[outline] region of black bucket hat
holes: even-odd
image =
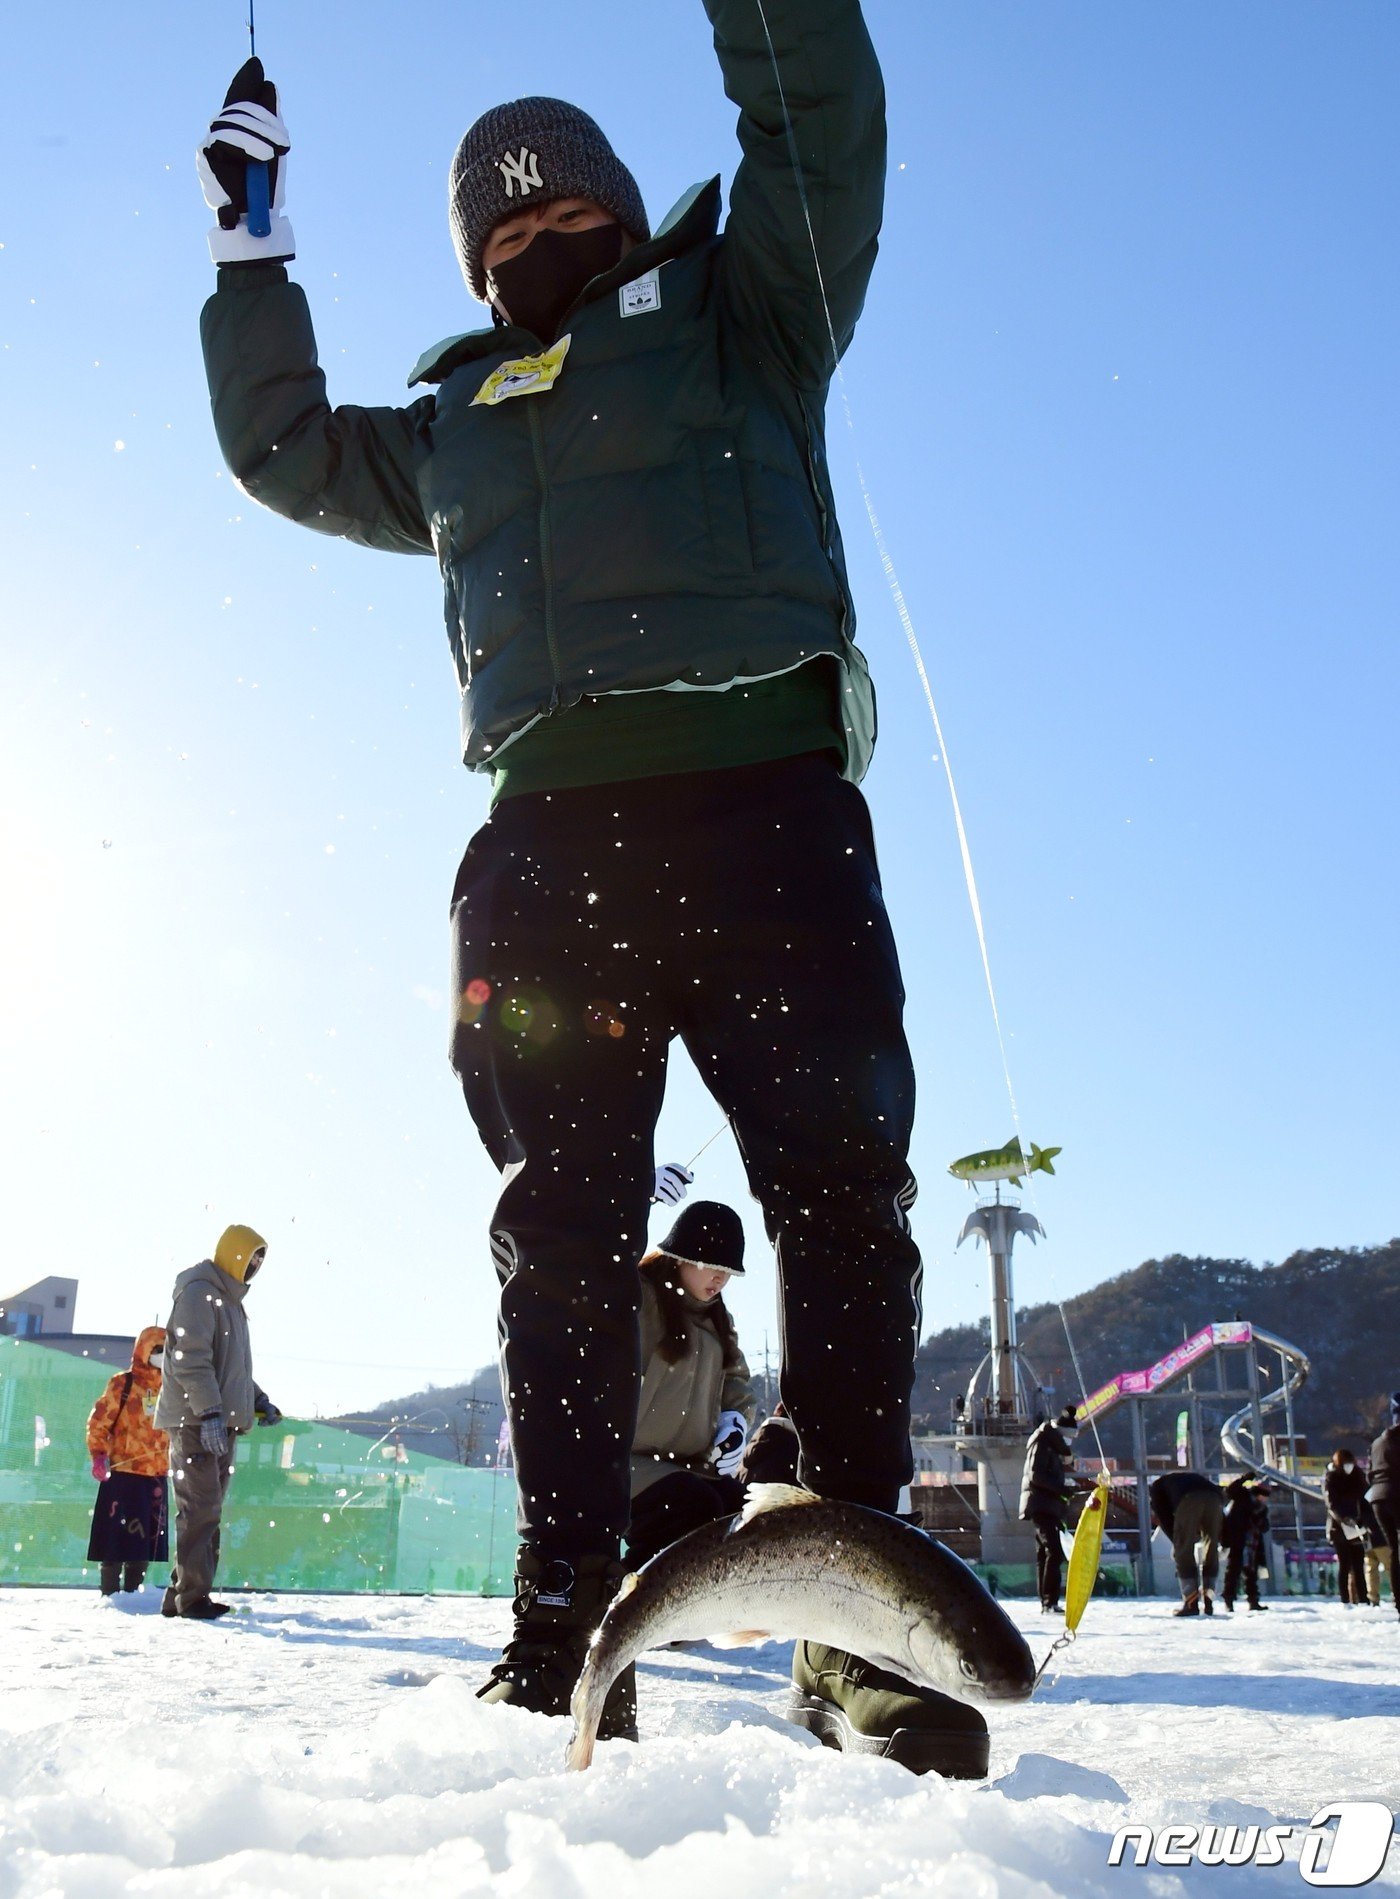
[[[698,1201],[684,1207],[658,1249],[684,1263],[724,1271],[737,1276],[744,1275],[744,1233],[741,1220],[735,1211],[722,1203]]]

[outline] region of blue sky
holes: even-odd
[[[891,171],[883,251],[846,375],[855,434],[832,402],[832,461],[883,735],[868,785],[905,971],[922,1100],[915,1153],[929,1328],[985,1310],[984,1260],[952,1246],[971,1197],[943,1171],[953,1156],[1006,1138],[1011,1117],[930,722],[868,528],[854,466],[858,455],[920,636],[965,806],[1024,1133],[1066,1151],[1037,1197],[1049,1242],[1019,1260],[1018,1299],[1062,1296],[1171,1250],[1277,1260],[1298,1246],[1372,1243],[1395,1232],[1396,904],[1397,126],[1392,94],[1400,21],[1389,4],[963,5],[867,0],[890,91]],[[447,895],[488,793],[456,762],[457,715],[433,565],[327,542],[256,509],[220,470],[197,344],[197,312],[212,283],[192,149],[246,48],[238,5],[85,10],[81,33],[32,8],[11,26],[0,223],[0,986],[6,1282],[77,1273],[85,1328],[128,1330],[165,1313],[171,1279],[234,1218],[259,1225],[274,1247],[253,1304],[262,1379],[288,1410],[340,1409],[473,1370],[493,1354],[494,1288],[484,1238],[494,1184],[446,1065]],[[619,0],[600,10],[541,0],[525,17],[431,0],[407,12],[264,3],[258,41],[294,138],[287,198],[333,400],[396,402],[422,348],[479,320],[458,275],[445,220],[446,165],[475,114],[523,91],[559,92],[593,111],[636,173],[655,220],[693,179],[734,169],[736,147],[699,0]],[[752,1354],[777,1330],[763,1236],[727,1136],[706,1155],[699,1187],[744,1207],[755,1267],[733,1302]],[[719,1114],[678,1060],[657,1151],[685,1159],[715,1130]]]

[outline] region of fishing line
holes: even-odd
[[[984,922],[969,843],[946,741],[917,634],[864,471],[856,441],[855,423],[842,367],[792,119],[763,0],[755,0],[772,66],[783,116],[787,145],[811,249],[832,355],[833,369],[852,446],[855,468],[876,549],[928,706],[949,791],[962,864],[1016,1135],[1022,1143],[1020,1118],[991,969]]]
[[[1032,1693],[1037,1690],[1057,1655],[1071,1646],[1076,1638],[1074,1633],[1067,1630],[1056,1638],[1035,1672]],[[1056,1666],[1052,1680],[1057,1679],[1068,1657],[1061,1655],[1061,1660]]]
[[[1087,1405],[1088,1394],[1078,1357],[1062,1302],[1056,1301],[1081,1394],[1081,1403]],[[1108,1465],[1102,1444],[1096,1418],[1090,1415],[1089,1420],[1098,1452],[1101,1468],[1107,1471]]]
[[[730,1126],[730,1118],[726,1115],[725,1119],[715,1131],[690,1158],[686,1164],[687,1170],[693,1169],[695,1163],[703,1154]]]
[[[854,417],[842,366],[794,128],[776,52],[763,1],[755,0],[782,110],[787,147],[809,241],[831,349],[832,363],[863,501],[878,556],[922,688],[934,730],[950,798],[962,864],[1014,1127],[1023,1153],[1027,1152],[990,962],[986,931],[971,851],[948,748],[919,640],[863,467],[857,443]],[[1057,1303],[1083,1401],[1088,1396],[1063,1304]],[[1074,1640],[1074,1631],[1068,1628],[1053,1644],[1036,1673],[1037,1687],[1054,1657]],[[1090,1418],[1102,1472],[1107,1473],[1107,1464],[1096,1420]],[[1033,1206],[1039,1211],[1033,1174],[1026,1171]]]
[[[972,914],[1015,1131],[1023,1152],[1027,1152],[992,973],[984,921],[968,837],[945,736],[915,626],[889,549],[859,453],[853,413],[843,371],[793,124],[763,0],[755,0],[783,113],[786,142],[813,257],[816,278],[824,312],[835,377],[853,453],[856,472],[876,549],[924,694],[935,733],[951,801],[968,899]],[[1062,1305],[1061,1316],[1083,1398],[1087,1395]],[[1034,1176],[1028,1171],[1026,1177],[1033,1207],[1039,1212]],[[1091,1419],[1102,1462],[1103,1452],[1096,1424]]]

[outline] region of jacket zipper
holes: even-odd
[[[527,399],[526,404],[536,471],[540,487],[539,531],[544,599],[544,622],[546,642],[552,673],[551,711],[557,707],[562,689],[562,670],[555,636],[552,555],[552,529],[550,513],[549,487],[544,460],[542,427],[535,404]]]

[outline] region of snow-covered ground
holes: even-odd
[[[161,1621],[155,1592],[109,1602],[75,1592],[1,1590],[0,1604],[0,1899],[106,1899],[115,1894],[382,1899],[488,1894],[517,1899],[847,1899],[946,1892],[967,1899],[1149,1890],[1156,1899],[1224,1882],[1240,1896],[1306,1892],[1295,1857],[1275,1868],[1109,1868],[1108,1842],[1125,1823],[1306,1823],[1329,1801],[1367,1799],[1400,1808],[1400,1620],[1393,1611],[1278,1602],[1269,1614],[1178,1623],[1166,1603],[1096,1602],[1062,1672],[1029,1705],[994,1714],[990,1781],[960,1786],[826,1751],[781,1720],[789,1649],[661,1651],[640,1666],[642,1744],[606,1744],[588,1774],[562,1768],[566,1724],[476,1703],[472,1690],[497,1652],[510,1610],[501,1600],[250,1596],[218,1626]],[[1029,1605],[1012,1605],[1039,1656],[1055,1629]],[[1375,1889],[1400,1890],[1400,1848],[1394,1847]]]

